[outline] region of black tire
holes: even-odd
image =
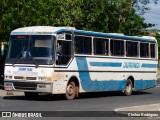
[[[67,100],[72,100],[77,96],[76,93],[77,86],[76,88],[75,82],[71,81],[70,81],[67,86],[66,89],[66,91],[65,96]]]
[[[124,93],[126,96],[130,96],[132,93],[132,82],[129,78],[126,82],[126,87],[124,91]]]
[[[38,97],[38,93],[34,92],[24,92],[25,96],[25,97],[30,98],[32,98],[33,99]]]

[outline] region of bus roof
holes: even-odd
[[[155,37],[145,36],[129,36],[121,34],[115,33],[107,33],[97,32],[89,31],[79,30],[75,30],[75,32],[73,33],[78,34],[84,34],[93,36],[104,37],[116,39],[132,40],[137,41],[152,42],[156,42],[156,41]]]
[[[39,34],[46,35],[57,34],[65,32],[74,32],[74,34],[79,34],[91,36],[104,37],[118,39],[132,40],[136,41],[153,42],[154,42],[155,44],[156,40],[154,37],[146,36],[127,36],[122,34],[114,33],[106,33],[90,31],[81,30],[77,30],[73,27],[60,27],[44,26],[33,26],[31,27],[25,27],[16,29],[11,32],[11,35],[31,35],[29,34],[36,35],[41,35]]]
[[[46,34],[46,35],[50,34],[54,34],[57,32],[55,31],[66,30],[75,30],[75,28],[73,27],[59,27],[45,26],[33,26],[29,27],[24,27],[16,29],[11,32],[11,35],[35,35],[44,34],[42,35]]]

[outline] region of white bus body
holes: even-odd
[[[60,27],[38,26],[33,27],[29,27],[21,28],[15,30],[11,32],[11,36],[9,46],[9,51],[8,56],[6,59],[4,77],[4,86],[6,91],[24,91],[26,95],[32,96],[35,93],[44,93],[61,94],[65,94],[67,99],[74,99],[79,93],[86,92],[116,91],[124,91],[126,95],[131,95],[132,89],[139,90],[155,87],[157,78],[158,56],[157,41],[153,38],[130,36],[121,35],[88,31],[78,30],[68,27]],[[87,37],[82,39],[90,40],[90,51],[85,55],[85,50],[81,50],[84,52],[76,52],[76,43],[78,47],[78,36]],[[107,54],[98,54],[103,50],[95,50],[100,48],[96,47],[96,39],[99,40],[104,40],[105,46],[103,47],[107,49]],[[23,40],[30,41],[26,44],[28,48],[27,51],[27,55],[24,54],[24,46],[17,48],[13,44],[20,41],[20,45]],[[131,52],[131,56],[127,56],[126,47],[133,44],[135,44],[137,53],[133,55]],[[119,50],[123,49],[120,54],[115,50],[116,48],[112,47],[117,41],[121,41],[122,46]],[[59,56],[57,57],[56,50],[58,45],[62,45],[63,55]],[[143,43],[141,50],[146,46],[148,46],[147,56],[143,56],[143,54],[140,50],[141,42]],[[47,52],[47,56],[40,56],[44,51],[48,51],[51,50],[51,54]],[[50,36],[45,39],[45,43],[41,40],[45,36]],[[84,48],[88,44],[83,41]],[[57,60],[58,57],[61,59],[58,63]],[[113,51],[114,53],[120,55],[113,55]],[[34,43],[29,44],[34,40]],[[48,40],[51,38],[51,41]],[[132,56],[137,55],[134,57]]]

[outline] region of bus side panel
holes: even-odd
[[[136,80],[135,83],[135,89],[139,90],[144,89],[151,88],[155,86],[156,85],[156,81],[154,80]]]
[[[77,57],[76,59],[78,71],[79,71],[79,77],[82,89],[87,92],[105,91],[120,91],[125,89],[126,80],[123,79],[121,74],[121,78],[119,75],[119,79],[113,77],[114,75],[115,77],[117,73],[111,72],[113,73],[109,72],[104,71],[106,72],[104,72],[100,71],[100,68],[96,70],[92,71],[93,70],[89,70],[89,66],[87,62],[87,59],[84,57]]]
[[[76,57],[76,62],[81,86],[83,90],[87,92],[106,91],[121,91],[125,89],[126,81],[130,76],[133,77],[134,81],[134,88],[138,90],[141,89],[145,89],[153,87],[156,85],[157,61],[140,60],[124,59],[120,59],[98,58],[80,57]]]

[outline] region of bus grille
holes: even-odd
[[[36,77],[26,77],[26,80],[36,80]]]
[[[34,77],[27,77],[19,76],[15,76],[14,79],[25,80],[36,80],[38,78]]]
[[[23,79],[23,76],[15,76],[14,79]]]
[[[16,89],[29,90],[36,90],[37,86],[37,83],[30,82],[32,83],[28,82],[30,83],[26,82],[13,82],[14,88]]]

